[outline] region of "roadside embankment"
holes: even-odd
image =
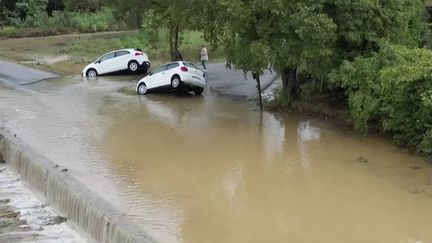
[[[64,218],[77,229],[87,238],[92,241],[99,242],[119,243],[140,242],[150,243],[155,241],[136,225],[132,223],[109,203],[91,191],[84,185],[69,174],[67,169],[59,166],[30,147],[4,129],[0,129],[0,160],[7,161],[5,165],[19,176],[21,181],[33,191],[43,202],[47,204],[59,215]]]

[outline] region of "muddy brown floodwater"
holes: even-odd
[[[432,165],[422,159],[398,149],[386,139],[345,133],[330,127],[323,122],[286,115],[282,116],[266,112],[260,117],[255,105],[244,100],[217,96],[209,92],[203,97],[188,95],[151,95],[144,97],[122,95],[116,91],[129,82],[116,81],[122,77],[102,78],[96,81],[84,81],[80,77],[46,82],[22,89],[0,88],[0,123],[57,163],[69,167],[69,172],[104,197],[161,242],[188,243],[213,242],[236,243],[280,242],[333,243],[337,242],[432,243]]]

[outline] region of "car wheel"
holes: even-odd
[[[193,92],[197,95],[201,95],[203,93],[204,89],[200,87],[195,87],[193,90]]]
[[[144,95],[146,94],[148,90],[145,84],[143,83],[142,83],[138,86],[137,93],[140,95]]]
[[[130,71],[135,72],[138,70],[139,66],[138,62],[134,61],[130,61],[128,64],[128,67]]]
[[[93,69],[89,69],[86,73],[86,76],[90,78],[96,78],[98,74],[96,70],[92,68]]]
[[[179,86],[180,88],[181,82],[180,77],[178,76],[173,76],[173,78],[171,80],[171,84],[172,88],[177,89]]]

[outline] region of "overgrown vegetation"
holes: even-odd
[[[9,20],[14,24],[7,27],[3,27],[0,31],[0,35],[7,37],[20,37],[35,36],[52,35],[66,33],[72,33],[77,32],[81,33],[90,32],[95,32],[120,29],[123,25],[116,22],[112,8],[104,7],[96,12],[73,12],[53,11],[50,16],[46,12],[42,12],[35,15],[27,15],[24,19],[18,18]]]
[[[349,105],[352,116],[358,128],[365,132],[371,128],[377,130],[382,130],[393,135],[394,139],[398,144],[410,147],[426,153],[432,153],[432,51],[425,49],[415,48],[411,49],[403,46],[383,44],[378,53],[374,53],[371,57],[359,57],[351,62],[345,61],[339,69],[334,71],[330,76],[331,82],[337,87],[342,87],[346,90],[349,97]]]

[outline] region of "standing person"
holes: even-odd
[[[206,45],[202,45],[202,48],[200,54],[200,60],[204,69],[205,72],[206,70],[206,63],[208,60],[208,52],[205,46]]]

